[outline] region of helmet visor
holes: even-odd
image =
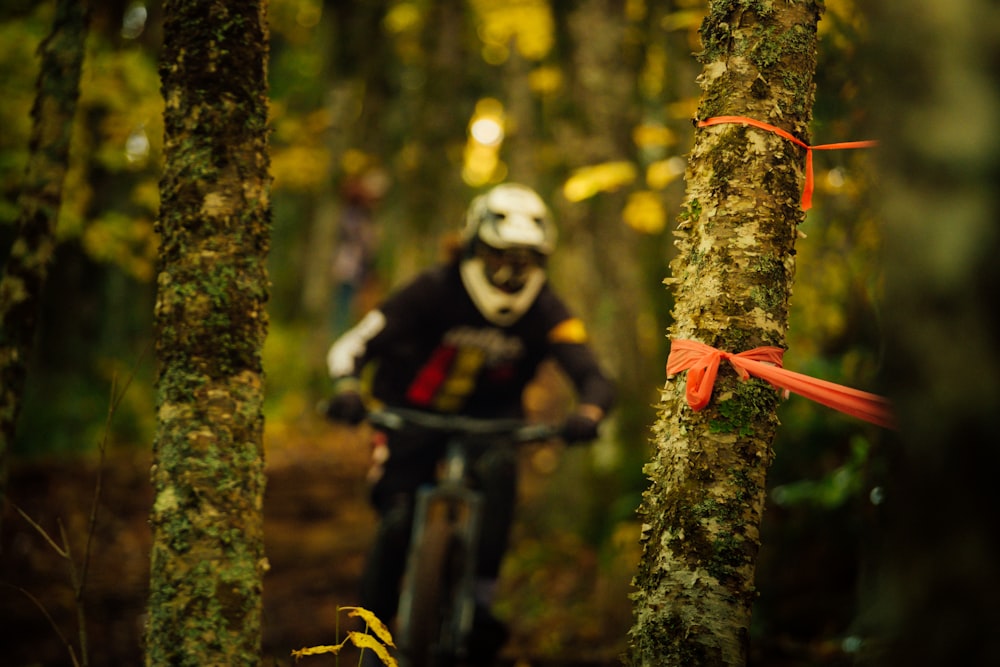
[[[522,289],[535,271],[544,268],[545,256],[539,252],[530,248],[518,247],[498,249],[479,242],[476,248],[475,255],[483,261],[483,267],[488,281],[495,287],[507,293],[517,293]]]

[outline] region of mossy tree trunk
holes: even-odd
[[[262,533],[263,461],[262,372],[260,351],[266,334],[268,282],[265,263],[270,234],[266,67],[269,44],[265,0],[232,3],[221,0],[168,0],[164,5],[165,20],[161,72],[165,109],[165,170],[161,183],[161,250],[154,329],[158,359],[158,426],[154,445],[151,577],[146,665],[252,665],[260,662],[262,577],[266,568]]]
[[[646,469],[651,481],[641,506],[643,555],[635,580],[635,622],[630,634],[630,665],[742,665],[746,663],[767,468],[771,460],[779,395],[762,380],[739,381],[731,367],[722,367],[710,405],[695,414],[685,402],[683,373],[666,381],[654,434],[655,454]],[[799,202],[804,178],[804,150],[770,132],[733,123],[698,130],[689,158],[686,196],[676,232],[678,255],[672,264],[675,304],[670,339],[693,339],[735,354],[762,345],[785,346],[797,226],[805,218]],[[701,28],[703,44],[699,119],[738,114],[775,125],[808,142],[820,3],[715,0]]]
[[[76,0],[60,0],[56,5],[52,31],[38,48],[41,62],[32,114],[33,123],[30,141],[30,155],[20,196],[17,237],[3,266],[3,275],[0,281],[0,503],[5,502],[8,461],[22,402],[22,396],[27,376],[27,363],[36,331],[40,299],[56,244],[55,232],[62,196],[62,187],[67,170],[72,127],[77,104],[86,37],[88,27],[86,3]]]

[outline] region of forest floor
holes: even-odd
[[[11,462],[10,497],[31,521],[8,506],[0,532],[0,663],[13,667],[72,665],[68,645],[80,656],[77,612],[81,607],[86,615],[86,640],[90,666],[142,665],[142,637],[148,590],[151,535],[148,520],[153,493],[149,481],[149,452],[111,451],[99,467],[96,455],[84,459]],[[293,649],[335,643],[337,628],[343,633],[348,624],[342,615],[338,625],[338,607],[356,604],[356,587],[376,522],[366,500],[367,451],[356,435],[312,421],[267,434],[267,488],[265,498],[265,549],[271,567],[264,580],[263,665],[291,665]],[[566,617],[523,614],[524,622],[512,621],[514,637],[504,654],[506,664],[531,665],[616,664],[629,613],[626,572],[613,592],[615,600],[611,624],[601,622],[569,639],[576,650],[551,648],[556,625],[565,636]],[[69,543],[73,563],[83,563],[87,534],[93,535],[82,607],[74,601],[70,564],[39,531],[43,529],[58,544]],[[568,553],[580,553],[581,564],[560,563],[564,575],[577,574],[570,587],[587,584],[597,559],[570,545]],[[94,528],[88,528],[98,479],[101,487]],[[335,664],[332,657],[303,658],[299,664]],[[346,654],[344,665],[354,662]]]

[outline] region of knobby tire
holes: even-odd
[[[407,643],[409,667],[442,667],[453,663],[455,656],[443,655],[438,648],[444,623],[451,622],[450,614],[455,613],[453,597],[457,586],[461,563],[455,561],[461,558],[462,547],[453,527],[443,512],[429,512],[412,569],[412,595]]]

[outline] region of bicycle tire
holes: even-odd
[[[452,623],[453,597],[458,584],[455,573],[460,572],[459,561],[463,560],[461,539],[456,535],[455,527],[443,511],[428,512],[427,520],[411,566],[410,577],[411,597],[406,641],[407,649],[407,664],[411,667],[446,667],[454,662],[453,648],[449,649],[440,646],[445,626]]]

